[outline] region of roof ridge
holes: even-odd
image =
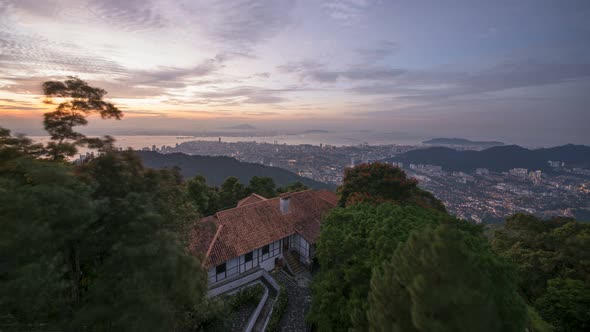
[[[261,201],[268,200],[268,198],[262,196],[255,193],[251,193],[251,194],[239,200],[236,207],[241,207],[244,202],[245,202],[251,198],[256,198],[260,200]],[[255,202],[251,202],[253,203],[248,203],[250,204],[257,203]]]
[[[259,196],[265,199],[263,200],[251,203],[246,205],[233,207],[233,208],[222,210],[215,213],[216,218],[219,213],[223,213],[237,209],[241,208],[250,207],[253,205],[265,202],[271,201],[276,199],[280,199],[280,197],[279,196],[271,198],[264,198],[263,196]],[[315,190],[311,188],[304,190],[290,193],[293,195],[295,195]]]
[[[216,241],[219,236],[221,230],[223,226],[223,224],[220,224],[216,232],[216,233],[211,241],[211,242],[204,259],[201,265],[205,265],[206,262],[210,256],[211,251]]]

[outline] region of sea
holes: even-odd
[[[172,136],[150,135],[113,135],[116,140],[115,145],[125,149],[130,148],[135,150],[146,148],[169,146],[173,147],[177,144],[190,141],[209,141],[234,142],[250,142],[295,145],[306,144],[315,145],[352,146],[363,144],[374,145],[420,145],[423,138],[407,137],[393,137],[387,133],[374,133],[350,132],[348,133],[320,133],[298,134],[286,134],[263,136]],[[29,136],[34,141],[40,143],[46,143],[50,140],[48,136]],[[79,149],[81,153],[85,153],[85,149]]]

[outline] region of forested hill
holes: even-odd
[[[150,151],[136,151],[143,161],[146,167],[159,169],[164,168],[171,168],[177,165],[181,170],[182,175],[186,178],[192,177],[199,174],[205,177],[210,185],[221,185],[226,178],[230,176],[234,176],[239,179],[241,183],[248,183],[253,176],[260,176],[271,177],[275,182],[277,186],[284,186],[296,182],[300,182],[311,188],[318,189],[335,189],[333,185],[327,184],[304,177],[280,168],[251,163],[241,162],[233,158],[227,157],[215,157],[209,156],[189,155],[181,153],[163,154]]]
[[[431,145],[451,145],[474,146],[485,146],[489,147],[498,146],[502,146],[506,145],[502,142],[496,141],[473,141],[465,139],[457,138],[436,138],[421,142],[424,144]]]
[[[548,160],[565,162],[567,168],[576,167],[590,167],[590,147],[582,145],[575,145],[570,144],[562,146],[532,150],[514,145],[494,147],[480,151],[460,151],[443,147],[435,147],[409,151],[384,161],[395,161],[407,163],[441,165],[446,171],[472,171],[478,168],[487,168],[493,171],[504,171],[514,168],[523,168],[548,171],[551,169],[548,164]]]

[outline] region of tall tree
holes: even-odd
[[[219,195],[219,209],[225,209],[235,207],[237,203],[240,199],[244,198],[246,194],[244,187],[235,176],[230,176],[223,182],[220,188]]]
[[[210,194],[210,190],[207,185],[205,177],[198,175],[191,179],[187,182],[187,186],[188,194],[190,198],[195,205],[197,209],[201,214],[205,214],[209,208]]]
[[[371,331],[524,331],[527,321],[527,309],[517,292],[516,273],[506,262],[495,256],[481,233],[464,230],[472,227],[455,223],[445,223],[436,228],[414,233],[409,239],[396,250],[392,258],[384,263],[381,268],[373,273],[369,298],[368,318]]]
[[[430,193],[417,187],[417,180],[407,177],[404,171],[397,167],[384,163],[374,162],[376,163],[362,164],[346,170],[342,185],[339,189],[340,195],[340,206],[344,206],[360,202],[375,203],[389,202],[402,205],[416,205],[437,210],[444,212],[446,211],[444,205]]]
[[[104,149],[105,154],[77,166],[62,161],[70,148],[82,143],[96,146],[110,145],[113,141],[88,139],[72,130],[76,124],[85,124],[85,115],[97,112],[106,117],[121,117],[111,104],[102,102],[103,90],[89,87],[76,78],[64,82],[45,83],[44,87],[48,95],[71,99],[59,105],[56,114],[45,116],[54,141],[50,147],[52,160],[36,158],[40,148],[23,136],[12,137],[7,129],[0,129],[0,248],[0,329],[29,330],[116,331],[168,331],[199,330],[209,309],[206,300],[206,277],[197,258],[187,252],[188,227],[198,217],[178,170],[152,170],[144,168],[140,160],[132,151],[118,152],[112,149]]]
[[[0,162],[0,259],[1,264],[0,273],[0,316],[7,315],[9,324],[21,330],[54,329],[59,328],[61,323],[68,320],[71,314],[79,305],[81,291],[80,287],[82,274],[79,257],[85,255],[84,237],[89,226],[96,218],[96,204],[91,198],[91,187],[84,184],[75,176],[71,165],[33,159],[27,155],[12,159],[5,159]]]
[[[332,210],[323,220],[320,236],[317,246],[316,255],[320,268],[319,272],[315,275],[312,284],[312,304],[308,318],[320,331],[335,331],[364,330],[368,328],[366,313],[368,305],[367,298],[370,287],[369,283],[374,269],[390,258],[399,244],[405,241],[413,230],[420,230],[437,225],[443,221],[457,221],[452,217],[435,211],[414,206],[401,206],[388,203],[378,205],[356,204],[344,208]]]
[[[270,177],[263,177],[253,176],[250,180],[246,190],[248,194],[254,193],[262,196],[266,198],[272,198],[277,196],[276,186],[273,179]]]
[[[144,168],[139,158],[131,151],[111,151],[84,164],[79,173],[94,187],[94,199],[101,203],[96,221],[92,226],[86,243],[94,249],[93,255],[88,257],[86,268],[89,278],[95,278],[88,286],[88,291],[79,313],[73,321],[75,329],[142,331],[146,330],[163,331],[177,330],[186,325],[185,319],[205,302],[206,278],[198,260],[187,252],[185,235],[191,222],[198,218],[183,185],[179,180],[179,175],[172,170],[152,170]],[[102,263],[96,265],[92,263],[97,260]]]
[[[76,154],[78,145],[88,145],[93,148],[103,148],[111,146],[113,142],[112,138],[106,136],[104,139],[90,138],[74,130],[75,126],[87,125],[86,117],[92,114],[99,114],[103,119],[110,118],[120,119],[123,115],[121,111],[111,103],[105,102],[103,98],[107,92],[103,89],[89,86],[86,82],[76,77],[70,77],[63,82],[57,81],[48,81],[43,84],[43,91],[46,97],[45,102],[49,104],[54,104],[54,98],[65,99],[56,106],[56,111],[44,113],[44,126],[53,141],[47,144],[48,155],[55,160],[63,159]]]

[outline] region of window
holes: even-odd
[[[253,252],[250,252],[246,254],[245,257],[245,262],[249,262],[253,260]]]
[[[262,249],[262,255],[269,254],[270,250],[269,245],[265,245]]]
[[[226,272],[226,263],[224,263],[222,264],[217,266],[216,269],[216,274],[220,274]]]

